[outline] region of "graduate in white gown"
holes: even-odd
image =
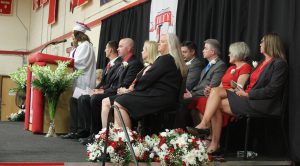
[[[86,25],[82,23],[78,22],[76,22],[76,24],[73,29],[73,36],[72,34],[73,41],[73,45],[78,45],[76,48],[71,51],[70,56],[72,58],[74,58],[74,63],[75,69],[80,69],[84,71],[84,74],[77,78],[74,84],[74,88],[79,88],[84,90],[87,88],[94,89],[96,85],[96,64],[95,55],[92,43],[91,44],[89,37],[84,33],[88,30],[90,30],[90,28]]]

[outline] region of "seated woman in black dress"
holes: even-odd
[[[106,128],[108,117],[109,111],[114,101],[114,99],[120,95],[127,93],[128,93],[134,90],[134,87],[137,80],[144,75],[151,66],[158,56],[158,46],[157,42],[153,41],[145,41],[144,44],[142,54],[142,56],[144,64],[145,67],[137,74],[136,78],[132,83],[129,88],[122,87],[118,89],[117,94],[118,92],[118,94],[114,96],[108,97],[102,100],[102,109],[101,116],[102,124],[102,128]]]
[[[206,106],[204,116],[200,124],[197,125],[196,128],[187,127],[188,132],[194,135],[210,135],[209,125],[211,123],[212,127],[212,140],[208,148],[208,152],[212,153],[216,151],[220,148],[219,142],[222,128],[222,112],[235,116],[252,115],[280,115],[281,100],[283,87],[287,79],[288,69],[283,46],[281,39],[277,34],[271,33],[264,36],[261,41],[260,48],[260,52],[264,55],[264,59],[257,67],[250,76],[250,78],[246,87],[245,91],[241,90],[234,92],[219,87],[212,89]]]
[[[114,103],[120,110],[126,126],[132,128],[131,119],[138,119],[144,116],[168,109],[172,109],[176,105],[180,91],[181,85],[183,81],[183,77],[185,77],[187,73],[187,68],[183,59],[181,55],[180,46],[178,38],[173,34],[165,34],[161,36],[160,41],[158,46],[158,50],[161,55],[156,59],[151,67],[144,76],[137,80],[133,91],[122,95],[116,98]],[[120,118],[115,109],[114,118],[115,126],[120,128],[121,124]]]

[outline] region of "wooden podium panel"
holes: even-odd
[[[19,109],[15,104],[15,98],[16,94],[15,92],[11,92],[10,89],[15,88],[16,88],[16,84],[9,78],[11,77],[2,76],[1,86],[2,91],[1,96],[2,97],[1,102],[1,121],[8,121],[8,116],[12,113],[17,113]]]

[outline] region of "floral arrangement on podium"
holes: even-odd
[[[205,144],[200,139],[188,134],[181,129],[167,130],[165,132],[161,132],[159,135],[145,136],[142,140],[135,132],[128,129],[130,138],[134,151],[136,158],[140,162],[160,162],[161,165],[205,165],[208,161],[208,156]],[[110,130],[109,135],[107,152],[111,162],[120,165],[127,165],[128,163],[133,161],[128,147],[125,142],[125,137],[124,133],[122,129],[116,129],[110,126]],[[95,142],[91,144],[88,144],[87,148],[88,160],[92,161],[96,161],[104,155],[105,133],[106,129],[104,129],[98,133],[95,137]]]
[[[73,72],[68,72],[67,68],[70,61],[57,61],[57,67],[54,71],[49,67],[51,66],[44,66],[34,65],[29,69],[31,70],[33,74],[33,78],[34,78],[32,82],[33,86],[39,89],[43,92],[47,99],[49,115],[50,117],[50,124],[48,132],[45,137],[54,137],[56,136],[54,119],[55,119],[56,108],[60,95],[67,89],[71,87],[75,79],[81,75],[82,75],[83,71],[81,70],[77,70]]]

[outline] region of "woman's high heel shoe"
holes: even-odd
[[[208,137],[210,134],[210,129],[201,129],[190,127],[186,127],[187,130],[189,134],[191,134],[198,137],[203,138]]]

